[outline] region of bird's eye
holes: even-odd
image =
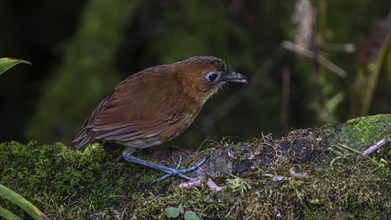
[[[214,72],[209,72],[209,73],[205,75],[205,77],[208,81],[212,82],[216,80],[218,78],[218,74]]]

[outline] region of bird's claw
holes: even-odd
[[[180,168],[182,160],[182,156],[179,157],[179,160],[177,165],[176,168],[171,168],[157,164],[138,158],[133,156],[125,150],[122,153],[122,157],[129,162],[131,162],[139,164],[155,169],[165,172],[167,174],[153,181],[154,182],[160,182],[173,175],[177,175],[182,178],[186,180],[196,180],[196,178],[192,178],[185,175],[183,174],[187,173],[192,172],[196,170],[206,162],[207,158],[205,158],[199,162],[199,163],[192,167],[185,169],[180,170],[179,168]]]
[[[162,181],[173,175],[177,175],[182,178],[188,181],[194,181],[198,179],[196,178],[192,178],[185,175],[183,174],[190,172],[192,172],[196,170],[206,162],[207,158],[205,158],[199,162],[199,163],[192,167],[185,169],[179,170],[182,160],[182,156],[180,156],[176,167],[175,169],[171,168],[169,168],[163,172],[167,172],[167,174],[153,181],[153,183]]]

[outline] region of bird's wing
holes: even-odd
[[[143,145],[158,144],[155,141],[163,139],[171,139],[170,135],[167,130],[173,126],[169,126],[176,123],[184,119],[187,107],[186,102],[187,97],[184,96],[180,86],[174,79],[167,75],[161,74],[150,75],[135,76],[135,78],[129,78],[117,86],[114,92],[104,100],[101,103],[91,115],[87,122],[86,126],[91,128],[94,133],[95,139],[101,139],[137,145]]]

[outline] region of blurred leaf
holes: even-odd
[[[11,58],[0,58],[0,75],[14,66],[18,64],[23,63],[31,65],[31,63],[27,61],[19,59]]]
[[[20,195],[12,190],[0,184],[0,196],[14,203],[23,209],[27,212],[35,219],[50,219],[36,207],[31,203]]]
[[[184,215],[184,219],[187,220],[197,220],[201,219],[197,216],[197,214],[192,211],[186,211]]]
[[[177,218],[179,216],[180,212],[179,208],[171,207],[169,207],[164,210],[164,215],[169,218]]]
[[[22,220],[23,219],[18,216],[5,209],[0,206],[0,216],[5,218],[6,219],[18,220]]]

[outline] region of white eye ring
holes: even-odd
[[[209,81],[212,82],[217,81],[215,80],[219,78],[219,74],[215,72],[211,72],[207,73],[204,77]]]

